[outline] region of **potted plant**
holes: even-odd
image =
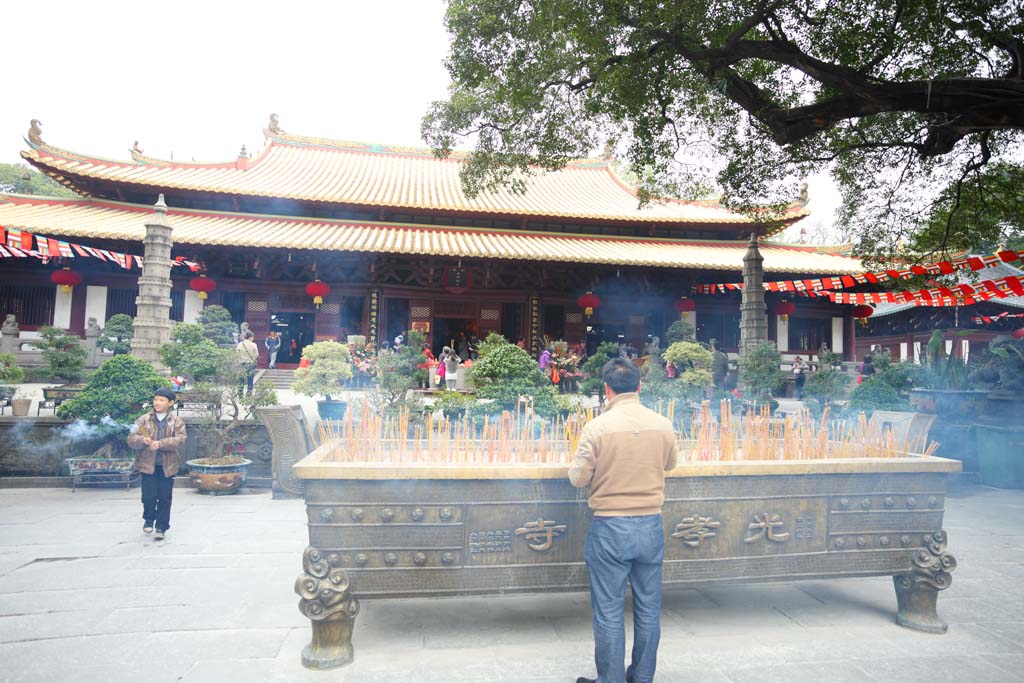
[[[433,408],[441,410],[446,418],[450,420],[454,420],[463,418],[476,401],[474,396],[457,391],[444,389],[436,393],[433,398]]]
[[[473,364],[468,375],[476,388],[477,398],[490,400],[477,405],[481,413],[494,413],[506,410],[517,411],[522,396],[529,397],[533,410],[538,416],[551,417],[557,412],[556,392],[551,382],[539,368],[537,362],[524,350],[506,340],[499,334],[491,333],[480,346],[478,358]]]
[[[247,471],[252,461],[244,457],[244,443],[238,433],[244,421],[252,418],[257,407],[275,404],[277,400],[271,384],[263,379],[255,384],[252,393],[244,393],[245,372],[232,349],[219,346],[217,341],[223,339],[227,327],[221,321],[214,324],[178,324],[175,328],[172,342],[162,346],[159,351],[161,359],[174,372],[187,376],[193,387],[178,394],[178,400],[209,407],[192,418],[191,424],[200,428],[196,430],[197,450],[206,456],[186,461],[189,478],[199,493],[212,495],[237,493],[247,480]]]
[[[698,343],[691,341],[676,341],[670,345],[662,355],[663,359],[674,368],[675,374],[673,381],[679,383],[683,388],[683,395],[691,401],[701,399],[705,390],[713,385],[713,377],[711,371],[713,356],[711,352]]]
[[[989,389],[989,409],[974,427],[979,473],[984,484],[1002,488],[1024,489],[1024,437],[1017,421],[1010,420],[1012,413],[1020,404],[1020,398],[1024,393],[1024,339],[1016,340],[1006,336],[999,336],[992,340],[975,369],[973,377],[979,384]]]
[[[923,364],[929,372],[923,376],[927,381],[926,385],[916,384],[910,392],[910,401],[912,408],[918,412],[931,413],[946,417],[957,418],[970,418],[982,410],[988,392],[970,390],[971,379],[965,362],[954,353],[946,351],[945,334],[943,330],[935,330],[928,342]],[[956,333],[958,337],[973,333],[968,331]]]
[[[31,407],[32,401],[22,390],[17,390],[11,399],[12,416],[17,417],[27,417]]]
[[[127,446],[126,439],[135,419],[145,412],[145,407],[157,389],[169,387],[169,382],[158,374],[153,366],[147,362],[129,355],[117,355],[106,361],[90,378],[82,392],[61,404],[57,411],[58,416],[65,419],[79,420],[87,424],[96,435],[105,438],[105,443],[90,456],[68,458],[67,462],[72,476],[84,472],[129,473],[134,465],[135,453]]]
[[[350,362],[350,354],[348,346],[334,341],[321,341],[306,346],[303,350],[302,357],[309,362],[309,366],[297,368],[293,390],[301,394],[314,397],[322,396],[326,399],[317,401],[319,414],[322,420],[343,420],[347,406],[345,402],[332,398],[341,394],[343,383],[352,377],[352,368]]]

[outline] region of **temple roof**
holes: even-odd
[[[22,152],[23,158],[51,177],[83,195],[119,198],[115,188],[145,188],[157,192],[179,191],[283,199],[329,204],[526,217],[544,217],[601,221],[627,221],[640,224],[700,224],[743,227],[757,222],[710,201],[694,202],[671,200],[639,208],[635,190],[617,176],[611,162],[604,160],[584,160],[573,162],[560,171],[540,172],[527,180],[527,192],[518,194],[509,189],[485,192],[472,199],[464,195],[458,175],[466,154],[455,152],[450,159],[437,159],[429,149],[385,146],[267,132],[266,147],[252,159],[246,157],[215,163],[164,161],[132,151],[132,161],[116,161],[65,151],[40,141],[25,140],[31,149]],[[788,223],[808,214],[802,206],[793,206],[786,216]]]
[[[436,226],[364,221],[350,221],[192,210],[171,210],[167,211],[175,244],[428,255],[465,258],[483,258],[740,271],[747,246],[746,241],[660,239]],[[69,238],[124,240],[142,242],[146,222],[152,215],[151,207],[97,199],[64,199],[19,195],[0,195],[0,225],[45,235]],[[765,271],[813,274],[847,274],[863,272],[861,261],[820,248],[762,241],[761,246]]]

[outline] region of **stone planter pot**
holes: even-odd
[[[962,390],[942,390],[915,388],[910,391],[910,403],[915,412],[920,412],[954,417],[964,420],[983,412],[988,395],[986,391]]]
[[[328,420],[339,421],[343,420],[347,409],[347,403],[343,401],[327,400],[317,401],[318,412],[319,416],[322,420]]]
[[[31,399],[17,398],[11,400],[12,415],[15,417],[24,417],[28,416],[32,401]]]
[[[983,483],[993,487],[1013,489],[1024,489],[1024,431],[1019,427],[1006,427],[993,425],[977,424],[974,429],[977,446],[978,468]]]
[[[348,664],[353,658],[351,635],[361,599],[501,594],[518,592],[585,591],[588,587],[583,548],[592,515],[584,495],[568,483],[564,466],[458,466],[351,464],[326,461],[332,445],[327,443],[294,466],[294,475],[304,481],[309,540],[296,586],[302,612],[312,621],[313,637],[301,656],[306,668],[325,669]],[[900,626],[940,634],[948,628],[936,613],[937,592],[949,586],[956,560],[946,553],[946,535],[942,528],[947,473],[961,470],[959,462],[915,455],[901,458],[800,461],[687,463],[668,474],[663,515],[666,544],[663,582],[670,587],[714,583],[879,576],[894,576]]]
[[[248,467],[252,464],[252,460],[244,459],[242,463],[232,464],[209,464],[208,461],[216,459],[210,458],[205,458],[187,461],[190,479],[200,494],[211,495],[224,495],[236,493],[246,482]]]

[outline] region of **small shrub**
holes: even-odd
[[[756,398],[768,398],[783,386],[786,376],[780,369],[781,361],[781,355],[773,342],[763,342],[741,356],[739,362],[739,376],[740,384]]]
[[[25,376],[24,370],[16,364],[16,357],[11,353],[0,353],[0,384],[17,383],[22,382]]]
[[[340,392],[343,383],[352,377],[352,369],[350,361],[350,352],[348,346],[334,341],[321,341],[306,346],[303,350],[302,357],[310,362],[309,366],[296,369],[296,380],[293,385],[293,391],[308,396],[323,396],[330,400],[332,395]]]

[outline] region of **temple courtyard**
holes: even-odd
[[[206,497],[184,487],[176,490],[171,529],[165,542],[156,542],[141,532],[139,489],[0,489],[0,681],[343,681],[347,683],[463,683],[493,681],[569,683],[578,675],[593,675],[590,609],[586,593],[364,602],[355,629],[356,660],[351,666],[327,672],[309,672],[300,665],[300,652],[310,637],[309,621],[299,613],[293,587],[306,541],[305,512],[302,500],[273,500],[268,489],[250,489],[236,496]],[[1024,679],[1024,492],[989,489],[961,478],[951,483],[945,519],[950,551],[958,560],[952,586],[939,596],[939,613],[950,625],[947,635],[925,635],[895,625],[896,597],[889,577],[679,589],[665,592],[658,681],[1007,681]]]

